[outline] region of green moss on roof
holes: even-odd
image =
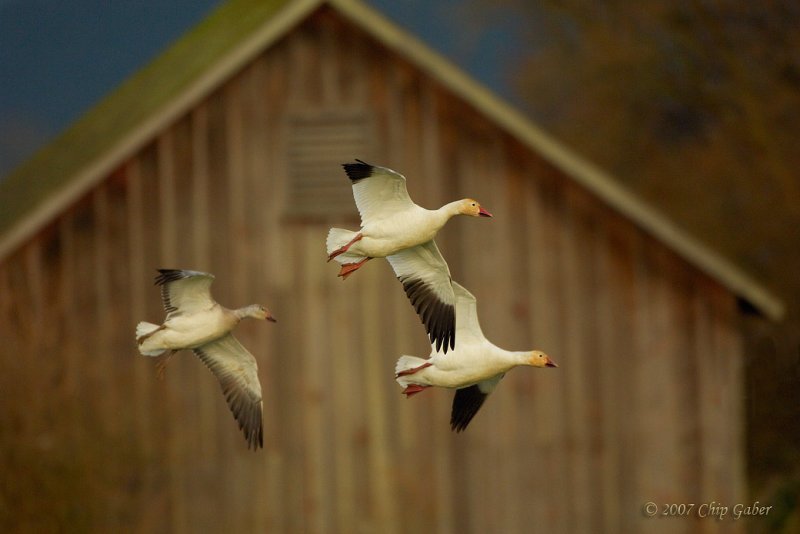
[[[291,0],[232,0],[225,3],[152,62],[136,73],[25,163],[16,169],[0,183],[0,236],[6,234],[19,219],[65,185],[79,172],[121,141],[130,131],[157,112],[173,98],[200,77],[208,67],[217,61]]]

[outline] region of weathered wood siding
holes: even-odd
[[[741,523],[643,518],[643,503],[740,502],[743,497],[741,354],[735,298],[570,182],[472,110],[330,12],[322,11],[262,55],[165,131],[0,266],[0,447],[3,470],[0,530],[31,529],[162,532],[727,532]],[[496,217],[490,220],[454,219],[437,239],[455,278],[477,295],[483,328],[489,339],[510,349],[545,349],[561,367],[511,372],[465,432],[456,436],[448,428],[451,392],[432,390],[406,401],[393,379],[394,362],[400,354],[428,355],[426,336],[386,261],[373,261],[344,283],[336,278],[337,266],[325,263],[324,242],[329,225],[357,226],[355,206],[348,214],[293,215],[287,203],[288,150],[285,133],[291,113],[333,109],[367,112],[374,135],[366,154],[335,154],[341,162],[360,156],[406,173],[411,197],[429,208],[466,195],[479,199]],[[152,276],[156,267],[194,268],[215,273],[214,296],[231,307],[259,301],[276,313],[278,324],[243,322],[236,334],[258,359],[264,392],[265,450],[248,452],[212,375],[188,352],[174,358],[163,382],[156,380],[153,361],[138,355],[132,336],[136,322],[164,317]],[[343,171],[334,165],[328,171],[349,191]]]

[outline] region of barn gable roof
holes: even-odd
[[[772,319],[780,319],[785,311],[783,303],[739,268],[683,231],[668,219],[618,184],[611,176],[576,154],[544,132],[526,117],[430,48],[358,0],[230,0],[151,63],[130,78],[51,143],[0,183],[0,260],[6,256],[164,128],[212,91],[228,77],[293,28],[319,6],[326,4],[390,49],[404,57],[567,175],[695,266]]]

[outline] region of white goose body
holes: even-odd
[[[454,349],[446,356],[434,346],[428,359],[405,355],[398,359],[395,370],[396,380],[404,389],[403,393],[409,397],[432,386],[456,389],[451,412],[451,428],[457,432],[464,430],[480,408],[485,400],[508,371],[517,366],[556,367],[555,363],[542,351],[508,351],[496,346],[484,337],[478,321],[476,299],[470,292],[456,282],[451,282],[456,295],[457,341]]]
[[[140,353],[149,356],[167,355],[158,363],[159,375],[163,374],[166,364],[175,352],[186,349],[191,350],[209,367],[218,380],[230,409],[244,434],[250,448],[263,447],[262,407],[262,396],[256,360],[231,332],[244,317],[275,321],[267,309],[260,305],[255,304],[234,310],[226,309],[211,298],[210,287],[215,277],[208,273],[186,270],[160,269],[155,283],[161,287],[162,300],[167,316],[161,325],[141,321],[136,328],[136,338]]]
[[[356,160],[342,165],[352,184],[354,198],[361,217],[361,228],[359,232],[338,228],[330,228],[326,242],[328,261],[334,259],[342,265],[339,276],[346,279],[371,258],[387,258],[425,326],[431,341],[445,352],[455,344],[455,300],[449,270],[434,241],[436,234],[455,215],[492,217],[476,200],[464,199],[449,203],[436,210],[429,210],[416,205],[408,195],[405,177],[395,171]]]
[[[431,365],[414,374],[414,382],[421,385],[442,387],[456,389],[467,387],[488,380],[500,377],[513,368],[520,365],[526,365],[531,356],[531,352],[513,352],[502,349],[487,341],[479,345],[467,345],[462,348],[459,343],[448,356],[434,350],[428,360]]]
[[[391,213],[382,218],[375,218],[365,223],[361,228],[362,238],[351,246],[348,251],[352,255],[373,258],[385,258],[406,249],[431,241],[450,218],[458,214],[458,202],[453,202],[435,210],[429,210],[413,204],[402,211]]]
[[[151,352],[162,352],[166,350],[194,349],[221,337],[231,331],[240,321],[234,311],[227,309],[218,304],[207,309],[196,311],[191,314],[171,313],[163,324],[163,329],[157,331],[143,341],[140,345],[140,351],[144,354]]]

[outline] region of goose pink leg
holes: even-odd
[[[166,368],[170,358],[178,351],[172,350],[159,358],[156,365],[157,376],[158,380],[164,380]]]
[[[354,263],[343,264],[338,275],[344,280],[354,272],[358,269],[371,258],[366,258],[358,262]]]
[[[430,362],[426,362],[416,367],[408,369],[401,371],[396,374],[397,377],[410,375],[415,373],[419,371],[432,365]]]
[[[137,338],[137,343],[141,345],[143,342],[156,333],[166,328],[163,324],[156,329],[152,331]]]
[[[362,239],[362,234],[358,233],[352,240],[343,246],[336,250],[331,253],[328,257],[328,262],[330,261],[339,255],[347,251],[353,244]]]
[[[402,392],[404,394],[409,398],[414,395],[424,390],[430,386],[424,386],[415,384],[411,384],[406,387]]]

